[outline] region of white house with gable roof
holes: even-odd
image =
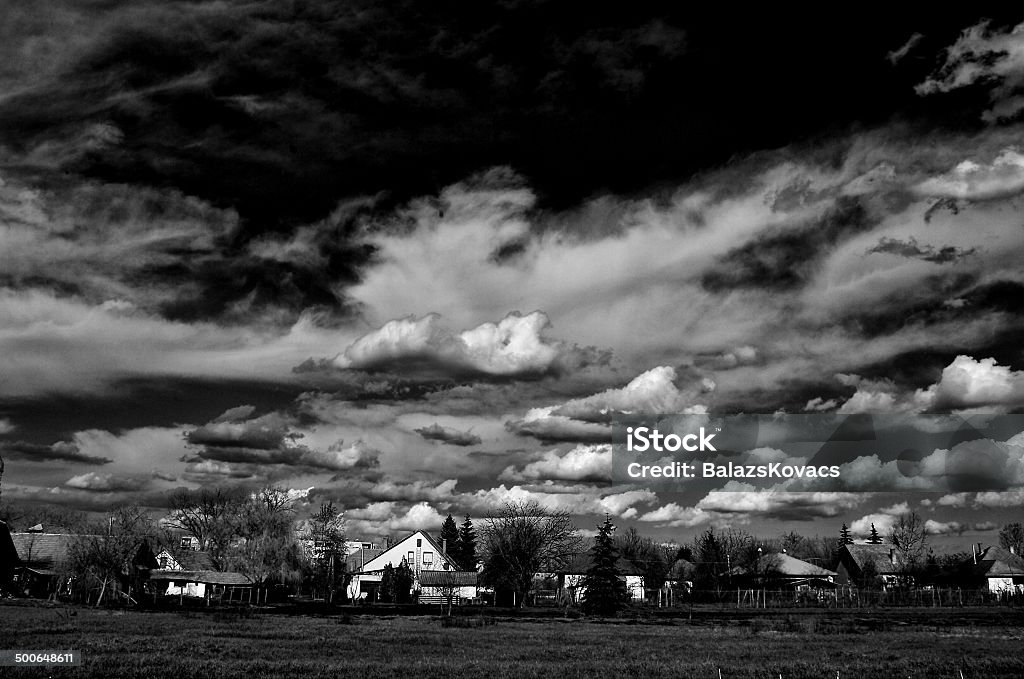
[[[373,555],[354,569],[348,590],[349,597],[353,600],[366,599],[377,600],[384,569],[389,564],[393,567],[399,567],[404,560],[412,570],[414,579],[414,590],[420,589],[420,576],[422,572],[449,571],[459,571],[459,567],[455,560],[446,553],[446,546],[438,544],[427,532],[419,530],[398,541],[389,548]],[[464,593],[460,592],[458,596],[470,598],[476,595],[476,588],[467,586]]]

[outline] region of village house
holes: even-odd
[[[975,577],[983,580],[988,591],[995,593],[1019,593],[1024,592],[1024,560],[1012,548],[1008,550],[995,546],[991,546],[982,550],[977,548],[973,557],[972,571]]]
[[[75,536],[64,533],[48,532],[39,524],[25,532],[13,533],[11,537],[18,557],[18,563],[12,577],[13,589],[26,596],[41,597],[49,597],[56,593],[59,588],[58,577],[67,560],[69,551]]]
[[[422,589],[421,574],[430,571],[459,571],[458,564],[446,553],[448,545],[440,545],[425,531],[419,530],[398,541],[388,549],[380,550],[362,548],[347,557],[347,562],[350,566],[351,579],[348,588],[349,598],[354,601],[361,600],[375,601],[379,599],[381,582],[385,566],[399,567],[404,561],[413,572],[413,591]],[[469,596],[475,596],[475,584],[460,586],[466,588],[464,592],[474,591]]]
[[[905,576],[899,572],[896,553],[893,547],[883,544],[846,544],[839,549],[839,563],[836,574],[836,583],[841,585],[864,586],[871,585],[864,580],[878,577],[883,588],[895,586]]]
[[[738,567],[729,572],[742,584],[801,590],[815,590],[835,587],[838,575],[836,572],[794,557],[785,552],[765,554],[760,556],[751,568]]]
[[[259,603],[261,595],[266,595],[253,580],[243,574],[235,572],[222,572],[211,570],[188,571],[156,570],[150,572],[149,579],[160,595],[196,598],[204,598],[208,604],[211,598],[226,601],[253,602]]]
[[[156,555],[156,560],[159,568],[150,573],[151,582],[167,583],[166,589],[158,593],[176,596],[181,595],[195,597],[204,597],[206,593],[206,583],[192,578],[203,572],[211,572],[216,570],[208,552],[189,549],[171,551],[165,548]]]
[[[252,601],[254,596],[260,596],[260,590],[256,589],[258,584],[242,573],[218,571],[209,553],[192,548],[199,543],[187,542],[183,538],[181,544],[184,549],[162,549],[156,556],[157,568],[149,572],[149,580],[152,592],[167,596],[213,599]]]
[[[592,556],[589,551],[578,554],[565,566],[556,570],[558,592],[565,595],[568,600],[575,604],[579,604],[586,590],[584,579],[593,562]],[[630,602],[643,601],[646,595],[643,573],[621,556],[616,563],[621,578],[625,584]]]

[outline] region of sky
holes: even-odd
[[[1024,413],[1024,266],[1024,16],[971,9],[904,17],[864,9],[841,18],[775,11],[743,18],[641,1],[582,12],[541,0],[478,3],[323,1],[161,0],[12,0],[0,4],[0,447],[4,502],[99,511],[130,501],[161,511],[172,488],[272,484],[296,490],[301,513],[332,500],[346,512],[350,535],[369,538],[439,527],[445,515],[483,517],[503,502],[533,500],[571,513],[588,532],[606,516],[663,540],[687,541],[705,528],[735,526],[770,538],[787,531],[833,536],[844,521],[860,536],[907,510],[922,512],[935,539],[993,541],[1000,525],[1024,518],[1024,449],[1021,438],[1001,440],[992,490],[925,493],[893,485],[814,492],[713,489],[699,497],[610,480],[609,422],[621,413]]]

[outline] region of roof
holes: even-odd
[[[778,576],[807,578],[808,577],[834,577],[838,573],[796,558],[784,553],[762,555],[760,562],[762,570]]]
[[[376,560],[394,550],[398,550],[406,541],[415,536],[421,535],[433,549],[439,558],[449,562],[452,566],[456,565],[454,559],[444,551],[440,545],[425,531],[421,530],[417,530],[404,537],[387,549],[380,551],[371,558]],[[367,559],[360,564],[359,570],[354,569],[352,572],[361,572],[372,559]],[[376,572],[384,568],[384,564],[380,564],[379,567],[374,567],[371,572]],[[406,554],[404,546],[400,551],[403,557]],[[368,552],[374,550],[362,550]]]
[[[855,566],[862,571],[868,563],[872,563],[877,573],[891,573],[895,571],[891,555],[891,546],[884,544],[847,544],[841,548],[848,553]]]
[[[184,550],[176,550],[164,549],[174,560],[180,567],[175,570],[186,571],[210,571],[214,570],[214,565],[211,556],[206,551]]]
[[[163,581],[175,581],[190,582],[219,585],[233,585],[250,586],[255,583],[246,575],[234,572],[221,572],[209,570],[192,571],[178,570],[167,570],[161,569],[151,571],[149,575],[150,580]]]
[[[60,563],[67,557],[69,549],[76,536],[65,534],[31,533],[14,533],[11,537],[21,561],[26,565],[46,569],[52,569]]]
[[[474,571],[441,571],[425,570],[420,572],[419,581],[420,585],[424,587],[441,587],[474,586],[478,584],[478,574]]]
[[[980,553],[977,558],[977,573],[986,577],[1003,577],[1024,576],[1024,559],[1000,547],[990,546]]]

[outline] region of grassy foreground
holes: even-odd
[[[82,651],[85,665],[75,668],[0,668],[4,677],[146,678],[203,679],[259,679],[265,677],[358,677],[368,679],[401,676],[430,677],[556,677],[698,677],[712,679],[750,678],[823,679],[844,678],[958,678],[1024,677],[1024,629],[1014,622],[959,625],[954,615],[930,625],[887,622],[884,629],[863,618],[828,619],[813,615],[765,617],[738,625],[691,625],[684,621],[659,622],[505,619],[484,627],[444,627],[434,617],[342,616],[324,617],[257,614],[250,617],[206,612],[122,612],[0,605],[0,649],[72,649]]]

